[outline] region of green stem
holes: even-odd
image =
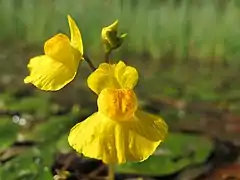
[[[84,58],[86,62],[87,62],[89,66],[92,70],[93,71],[97,70],[96,69],[89,57],[86,55],[84,55]]]
[[[105,62],[107,63],[111,62],[109,60],[109,58],[111,51],[109,51],[105,53]]]
[[[108,180],[114,180],[115,178],[115,165],[113,164],[109,164],[108,167],[109,171],[108,172]]]

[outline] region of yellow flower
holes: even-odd
[[[121,60],[118,64],[111,65],[103,62],[88,78],[88,85],[94,92],[98,94],[98,111],[83,121],[74,126],[71,130],[68,138],[69,144],[78,152],[88,157],[92,158],[99,159],[106,163],[124,163],[128,161],[142,161],[146,159],[154,152],[157,147],[164,139],[167,134],[168,128],[165,122],[160,118],[145,112],[138,109],[138,103],[137,98],[133,90],[138,80],[138,71],[133,67],[125,65]]]
[[[118,33],[118,21],[117,19],[114,23],[108,26],[103,28],[101,34],[102,40],[104,44],[105,51],[108,52],[109,52],[120,47],[123,41],[123,37],[124,39],[127,35],[126,33],[119,36]]]
[[[76,24],[72,18],[68,15],[68,21],[70,29],[71,37],[71,41],[67,36],[63,34],[58,34],[46,41],[44,45],[44,49],[45,55],[42,55],[31,58],[28,67],[31,74],[24,79],[24,83],[31,83],[38,88],[42,90],[51,91],[55,91],[60,89],[73,80],[77,72],[79,64],[83,58],[83,46],[82,41],[81,34]]]

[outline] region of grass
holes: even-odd
[[[240,7],[237,0],[222,1],[216,0],[209,1],[209,0],[198,1],[182,0],[177,3],[172,0],[159,1],[149,0],[144,1],[102,0],[89,1],[79,0],[71,0],[67,1],[63,0],[34,0],[23,0],[19,1],[11,0],[0,0],[0,22],[1,26],[0,33],[0,41],[6,41],[18,39],[29,44],[39,44],[51,36],[61,31],[68,32],[66,15],[71,14],[76,20],[82,31],[86,51],[96,54],[100,54],[102,50],[101,48],[99,35],[102,27],[111,23],[116,19],[120,20],[121,31],[127,32],[129,35],[122,52],[133,52],[137,54],[147,53],[154,59],[158,59],[171,51],[179,60],[189,59],[185,57],[192,57],[207,61],[213,57],[218,60],[225,58],[232,61],[239,58],[240,40],[240,25],[238,19],[240,12]]]

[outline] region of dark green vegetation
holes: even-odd
[[[71,14],[81,28],[86,51],[96,64],[102,60],[102,49],[99,34],[101,28],[119,18],[121,32],[128,32],[128,37],[119,52],[113,56],[124,58],[125,62],[138,68],[140,75],[140,80],[136,89],[140,102],[141,107],[148,111],[162,116],[170,126],[170,134],[167,139],[151,158],[143,163],[136,164],[132,163],[117,167],[119,179],[134,177],[150,177],[158,179],[197,180],[207,179],[212,180],[223,178],[240,177],[238,165],[240,141],[239,135],[240,129],[240,121],[239,112],[240,98],[238,77],[240,76],[239,66],[240,50],[240,23],[239,19],[240,5],[239,1],[209,0],[193,1],[187,0],[143,1],[97,0],[93,1],[75,0],[66,1],[62,0],[43,0],[39,1],[23,0],[19,1],[9,0],[0,0],[0,37],[1,41],[0,46],[0,180],[51,180],[53,175],[70,180],[77,180],[92,177],[96,179],[106,175],[106,167],[100,162],[77,156],[68,145],[67,136],[70,129],[73,125],[85,118],[96,110],[96,98],[86,86],[86,78],[90,71],[85,62],[81,64],[77,78],[65,88],[56,93],[41,92],[29,85],[23,85],[23,78],[28,74],[26,66],[30,57],[42,53],[42,42],[59,31],[68,33],[66,14]]]

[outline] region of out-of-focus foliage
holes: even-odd
[[[54,157],[59,153],[70,152],[71,149],[68,144],[67,137],[70,129],[78,120],[82,116],[88,112],[84,109],[80,111],[76,110],[76,108],[63,115],[57,115],[59,109],[56,104],[54,104],[48,96],[41,93],[37,93],[33,95],[20,98],[14,97],[14,94],[2,94],[0,101],[2,105],[1,112],[3,109],[6,115],[2,116],[0,115],[0,170],[0,179],[17,180],[31,180],[29,179],[43,180],[52,179],[51,169],[50,168],[54,161]]]
[[[185,58],[187,54],[194,57],[208,59],[215,55],[219,59],[226,58],[232,60],[236,59],[239,55],[238,49],[240,48],[239,40],[240,34],[238,17],[240,6],[238,0],[225,1],[213,1],[203,0],[199,1],[183,0],[167,0],[163,1],[149,0],[144,1],[138,0],[131,0],[127,1],[121,0],[108,0],[104,1],[100,0],[91,1],[79,0],[69,0],[66,4],[65,0],[41,0],[36,1],[26,0],[17,1],[13,0],[0,0],[0,12],[1,16],[0,21],[1,26],[0,35],[0,39],[5,41],[14,40],[22,40],[32,44],[43,42],[53,34],[62,30],[67,30],[67,26],[65,20],[66,14],[71,14],[77,21],[82,31],[85,44],[88,50],[97,54],[101,52],[100,44],[97,39],[99,39],[99,33],[102,27],[117,19],[121,22],[121,29],[128,33],[128,43],[124,45],[122,53],[133,52],[141,54],[146,53],[150,54],[155,59],[161,57],[166,53],[173,52],[175,56]]]
[[[0,145],[0,149],[4,149],[8,147],[13,143],[15,142],[19,128],[17,125],[12,123],[11,118],[7,117],[2,117],[0,123],[0,127],[1,131],[0,132],[0,140],[1,144]]]

